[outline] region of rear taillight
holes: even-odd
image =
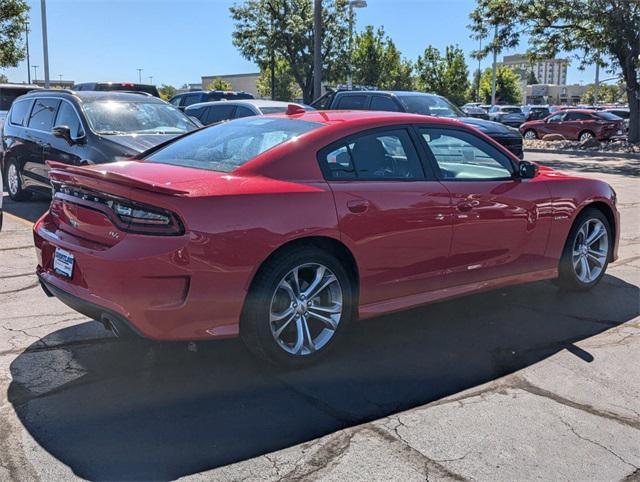
[[[73,186],[56,183],[52,183],[55,194],[67,202],[78,200],[91,203],[95,203],[101,206],[101,210],[105,212],[116,226],[124,231],[138,234],[161,235],[170,235],[174,236],[184,234],[184,227],[177,215],[167,210],[114,196],[105,193],[93,191]]]

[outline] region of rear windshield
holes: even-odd
[[[522,113],[522,112],[521,108],[517,107],[501,107],[500,110],[504,112],[513,113]]]
[[[230,172],[266,151],[310,131],[322,126],[323,124],[297,120],[262,117],[249,117],[216,125],[196,132],[188,136],[181,138],[148,156],[145,160],[150,162],[224,172]]]
[[[600,111],[602,112],[596,112],[595,115],[600,118],[605,120],[614,121],[618,121],[622,118],[610,112],[604,112]]]

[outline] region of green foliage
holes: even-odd
[[[231,83],[221,78],[214,78],[210,83],[205,86],[205,90],[215,90],[230,91],[234,89]]]
[[[471,28],[476,38],[486,38],[493,35],[494,27],[498,25],[497,36],[476,54],[481,57],[488,55],[493,49],[500,50],[517,46],[522,35],[528,36],[531,55],[536,56],[554,56],[560,51],[573,52],[583,67],[597,63],[613,70],[620,69],[627,86],[626,94],[630,109],[629,141],[640,142],[640,84],[638,80],[640,68],[640,2],[636,0],[477,0],[477,5],[471,16]]]
[[[162,85],[158,90],[162,99],[167,100],[171,98],[176,95],[177,91],[175,87],[166,84],[162,84]]]
[[[505,104],[520,104],[522,97],[522,90],[520,84],[520,78],[514,70],[504,65],[498,65],[496,73],[496,103]],[[480,100],[487,104],[491,102],[492,88],[492,68],[487,68],[483,73],[480,80]]]
[[[0,0],[0,68],[5,67],[14,67],[25,58],[25,50],[23,42],[24,34],[28,19],[27,14],[30,8],[25,0]]]
[[[451,45],[446,47],[443,57],[438,49],[432,46],[428,46],[416,62],[417,84],[419,90],[434,93],[445,97],[457,105],[461,105],[466,102],[470,86],[468,78],[469,74],[463,51],[457,45]]]
[[[289,101],[301,97],[302,93],[293,76],[287,62],[283,59],[277,59],[274,64],[275,80],[275,91],[274,100]],[[270,65],[266,64],[261,70],[257,83],[258,94],[263,97],[267,97],[271,98],[271,72]]]
[[[469,90],[467,97],[469,99],[473,99],[474,102],[480,102],[479,91],[479,87],[481,75],[481,71],[477,69],[474,72],[472,81]]]
[[[8,77],[6,75],[2,74],[0,74],[0,83],[8,83]]]
[[[353,82],[360,85],[375,86],[381,89],[390,90],[411,90],[413,86],[412,72],[413,68],[412,63],[402,57],[394,42],[389,37],[385,37],[385,33],[382,27],[376,30],[370,24],[360,33],[356,35],[352,58]]]
[[[624,101],[626,86],[621,82],[620,84],[599,84],[597,103],[616,103]],[[590,84],[581,98],[581,103],[592,104],[596,103],[595,94],[595,84]]]
[[[244,0],[230,8],[231,17],[234,21],[233,43],[244,57],[258,64],[262,71],[266,69],[272,52],[287,63],[293,77],[300,88],[305,102],[311,103],[313,94],[313,0]],[[329,82],[346,78],[348,62],[349,16],[346,0],[324,0],[322,12],[322,42],[323,80]]]

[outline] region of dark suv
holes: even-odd
[[[418,92],[406,91],[349,90],[339,90],[334,92],[329,92],[311,104],[316,109],[372,110],[381,111],[395,111],[443,117],[456,118],[462,122],[478,129],[501,144],[520,158],[523,158],[522,138],[518,130],[499,123],[468,116],[445,98],[437,95]]]
[[[128,158],[179,135],[197,128],[196,124],[178,109],[164,101],[148,95],[135,93],[57,90],[38,90],[29,93],[17,99],[11,107],[2,132],[2,145],[4,149],[0,165],[10,197],[15,200],[29,199],[32,190],[50,194],[47,160],[53,160],[69,164],[104,163],[123,158]]]
[[[188,106],[198,103],[225,100],[234,100],[255,99],[252,94],[242,91],[235,92],[233,91],[211,90],[213,91],[194,91],[178,94],[172,97],[169,102],[177,107],[181,110],[183,110]]]

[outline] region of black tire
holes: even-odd
[[[20,170],[19,165],[15,159],[9,159],[5,172],[5,182],[7,191],[10,197],[14,201],[25,201],[31,199],[32,193],[22,188],[22,181],[19,174]],[[16,177],[16,182],[15,187],[9,178],[12,167],[15,169]]]
[[[569,233],[559,265],[559,275],[557,279],[557,284],[561,289],[573,291],[584,291],[589,290],[599,283],[606,271],[611,255],[613,244],[612,230],[609,222],[605,215],[598,209],[594,208],[585,208],[577,217]],[[606,260],[599,275],[590,282],[586,283],[580,280],[573,264],[573,249],[580,229],[589,219],[596,219],[602,223],[606,230],[608,242]]]
[[[285,251],[268,260],[257,275],[248,294],[240,325],[240,336],[251,353],[258,358],[283,368],[299,368],[316,362],[327,355],[344,337],[355,314],[354,282],[338,259],[324,250],[311,246],[302,246]],[[342,312],[337,328],[328,342],[314,353],[293,355],[280,346],[272,333],[270,323],[271,301],[281,280],[294,268],[309,263],[317,263],[323,265],[333,272],[338,280],[342,295]]]

